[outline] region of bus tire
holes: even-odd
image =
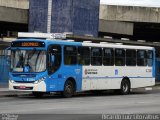
[[[121,83],[120,94],[125,95],[126,95],[130,93],[130,83],[128,79],[123,79]]]
[[[32,92],[33,96],[37,98],[39,98],[43,97],[44,93],[42,92]]]
[[[68,98],[72,97],[74,93],[74,84],[71,80],[67,80],[65,83],[64,87],[63,96],[63,97]]]

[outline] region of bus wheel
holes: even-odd
[[[40,98],[43,97],[44,93],[42,92],[32,92],[33,96],[38,97],[36,98]]]
[[[72,97],[74,92],[74,85],[72,81],[68,80],[68,82],[67,80],[64,87],[63,96],[63,97],[68,98]]]
[[[130,84],[129,80],[125,79],[124,80],[123,79],[121,83],[120,94],[125,95],[129,94],[130,92]]]

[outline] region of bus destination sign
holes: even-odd
[[[45,43],[43,42],[27,41],[23,41],[25,42],[12,42],[11,46],[14,47],[45,47]]]
[[[39,43],[37,42],[22,42],[21,45],[23,47],[38,47],[39,45]]]

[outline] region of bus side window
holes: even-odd
[[[78,64],[83,65],[90,65],[90,48],[88,47],[78,47]]]
[[[61,46],[57,45],[53,45],[49,47],[48,54],[48,68],[49,74],[51,74],[57,71],[59,68],[61,64],[62,59]],[[52,61],[52,57],[54,54],[54,61]]]
[[[103,51],[103,65],[106,66],[113,66],[114,64],[114,50],[111,48],[104,48]]]
[[[67,56],[65,58],[65,62],[63,62],[67,65],[70,65],[71,63],[71,57]]]
[[[125,50],[123,49],[115,49],[115,65],[118,66],[124,66],[125,64]]]
[[[101,66],[102,64],[102,48],[98,48],[95,47],[91,48],[91,65],[97,66]]]
[[[67,65],[73,65],[77,64],[77,48],[74,46],[65,46],[64,49],[64,64]]]
[[[147,63],[148,61],[148,66],[152,66],[153,64],[153,51],[149,50],[148,53],[148,58]]]
[[[137,65],[140,66],[147,66],[147,54],[146,50],[138,50],[137,53]]]
[[[128,49],[127,51],[126,49],[126,65],[129,66],[136,66],[136,50],[132,50]]]

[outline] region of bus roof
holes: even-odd
[[[154,48],[155,47],[142,46],[128,45],[119,44],[113,43],[107,43],[103,44],[97,43],[82,43],[83,46],[87,46],[100,47],[104,47],[115,48],[119,48],[132,49],[144,49],[153,50]]]
[[[53,44],[68,45],[74,45],[83,46],[98,47],[105,47],[114,48],[118,48],[133,49],[144,49],[153,50],[154,48],[155,47],[144,46],[128,45],[119,44],[113,43],[98,43],[82,42],[77,42],[69,40],[70,41],[65,40],[49,39],[38,39],[32,38],[34,39],[30,38],[23,38],[25,39],[20,38],[22,39],[18,39],[15,41],[12,42],[25,41],[35,41],[39,42],[37,41],[43,42],[49,45],[49,44]]]

